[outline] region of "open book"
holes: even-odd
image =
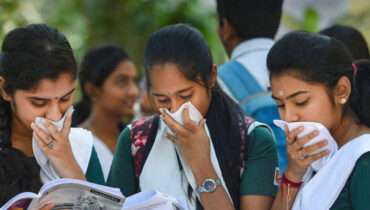
[[[185,210],[187,209],[185,205],[179,200],[159,192],[157,192],[153,190],[147,190],[133,195],[129,197],[127,197],[122,210]]]
[[[54,204],[53,210],[88,210],[140,210],[185,210],[187,209],[181,201],[153,190],[148,190],[138,193],[126,198],[122,194],[118,188],[112,188],[84,181],[71,179],[58,179],[47,183],[40,190],[38,194],[28,192],[20,193],[8,201],[0,210],[32,210],[39,209],[45,205],[50,203]]]
[[[47,183],[40,190],[38,194],[27,192],[22,193],[17,195],[7,202],[0,210],[30,210],[39,209],[50,202],[54,204],[53,210],[65,209],[82,210],[86,209],[99,210],[121,210],[125,199],[119,189],[112,188],[80,180],[68,179],[58,179]]]

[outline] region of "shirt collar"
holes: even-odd
[[[274,40],[267,38],[254,38],[242,42],[234,48],[231,55],[231,59],[235,59],[240,56],[249,52],[259,50],[266,50],[270,49],[274,43]]]

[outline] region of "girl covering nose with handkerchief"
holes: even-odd
[[[239,107],[221,90],[216,82],[217,74],[217,68],[213,63],[209,47],[201,33],[193,27],[181,24],[164,27],[153,34],[148,41],[144,55],[144,65],[147,81],[148,94],[151,95],[153,104],[161,113],[160,117],[154,116],[135,121],[121,133],[108,180],[109,185],[120,188],[123,193],[128,196],[142,190],[153,189],[178,198],[191,209],[270,209],[274,197],[277,191],[277,184],[276,177],[278,170],[277,152],[274,139],[269,128],[255,121],[244,114]]]
[[[0,194],[5,194],[11,197],[21,192],[31,190],[37,193],[38,189],[27,189],[28,184],[23,183],[22,187],[18,181],[24,179],[19,177],[29,176],[29,183],[41,182],[45,183],[51,180],[61,178],[70,178],[86,180],[97,183],[104,184],[104,179],[97,155],[92,145],[91,133],[85,130],[70,128],[71,120],[72,102],[75,88],[76,62],[70,45],[64,35],[54,28],[43,24],[33,24],[23,27],[14,29],[7,34],[3,40],[0,64],[0,151],[10,154],[6,156],[11,158],[14,150],[18,153],[17,158],[22,157],[28,164],[29,171],[25,173],[20,173],[13,176],[13,180],[3,181],[10,178],[10,172],[0,173],[5,176],[0,178],[0,186],[12,189],[12,196],[3,190]],[[23,163],[13,165],[15,171],[22,171],[16,167],[25,167]],[[38,176],[32,175],[38,170]]]
[[[339,41],[322,35],[317,35],[306,32],[299,31],[287,34],[273,46],[268,55],[267,63],[270,72],[272,95],[278,106],[281,119],[286,122],[275,122],[281,125],[286,124],[285,130],[287,138],[288,164],[282,177],[279,192],[275,199],[272,209],[316,210],[339,209],[370,209],[370,108],[370,61],[366,60],[353,64],[351,55]]]

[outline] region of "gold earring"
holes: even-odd
[[[340,100],[341,104],[345,104],[347,101],[348,100],[347,99],[345,97],[341,98],[341,102]]]

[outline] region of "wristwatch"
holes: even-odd
[[[199,194],[200,193],[206,192],[209,193],[213,192],[216,188],[218,186],[222,184],[220,179],[218,178],[216,179],[205,179],[205,180],[201,185],[196,187],[195,191]]]

